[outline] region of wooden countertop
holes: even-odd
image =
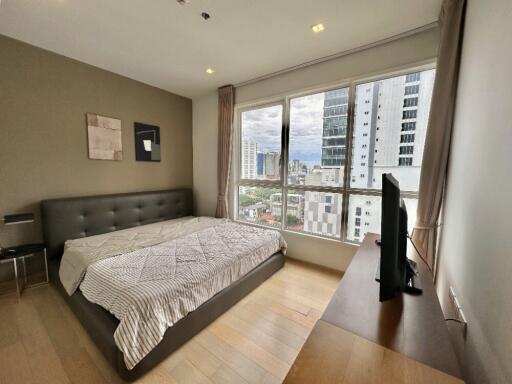
[[[356,384],[386,384],[464,384],[461,380],[423,364],[335,326],[320,319],[316,324],[285,380],[284,384]]]
[[[330,371],[327,362],[332,360],[326,359],[323,364],[316,359],[302,355],[312,353],[307,350],[319,342],[309,339],[319,337],[324,339],[324,344],[328,345],[326,333],[329,328],[334,339],[336,334],[341,341],[345,336],[339,336],[344,332],[359,340],[365,340],[389,353],[382,352],[377,348],[375,358],[381,359],[380,355],[388,356],[392,352],[396,352],[408,361],[415,361],[436,371],[457,378],[461,378],[461,374],[435,290],[431,274],[410,243],[408,245],[408,257],[417,261],[423,290],[423,295],[403,294],[390,301],[379,302],[379,284],[375,280],[375,274],[380,258],[380,248],[374,241],[380,237],[376,234],[368,234],[351,262],[323,315],[315,327],[290,372],[285,382],[308,382],[300,380],[291,380],[294,373],[317,369]],[[337,354],[336,350],[345,347],[337,346],[330,352]],[[338,381],[344,383],[361,381]],[[299,366],[305,363],[308,368]],[[323,382],[339,382],[335,380]],[[384,366],[378,369],[386,370]],[[317,367],[312,363],[321,365]]]

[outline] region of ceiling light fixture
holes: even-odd
[[[210,75],[214,73],[215,71],[211,68],[207,68],[205,71],[206,73]]]
[[[189,3],[189,0],[176,0],[178,4],[179,3],[181,5],[185,5]]]
[[[318,33],[323,31],[325,28],[323,24],[320,23],[312,26],[311,27],[311,28],[314,33]]]

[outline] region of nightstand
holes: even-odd
[[[20,297],[22,292],[25,288],[29,288],[47,284],[49,281],[46,249],[44,244],[27,244],[18,246],[0,249],[0,264],[9,263],[13,264],[16,286],[18,297]],[[27,284],[26,258],[37,257],[43,257],[45,268],[45,280],[39,283],[28,285]],[[21,261],[23,285],[20,284],[19,262]]]

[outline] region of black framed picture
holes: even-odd
[[[150,161],[157,162],[161,161],[160,142],[160,128],[157,126],[135,122],[134,124],[135,142],[135,147],[136,161]]]

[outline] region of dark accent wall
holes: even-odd
[[[42,199],[124,192],[158,190],[181,187],[192,187],[192,104],[191,100],[127,78],[38,48],[0,35],[0,217],[10,213],[35,212],[36,223],[5,227],[0,221],[0,243],[4,246],[41,240],[39,203]],[[88,160],[86,111],[122,119],[123,161]],[[160,126],[161,162],[135,162],[134,121]],[[0,265],[0,280],[8,274],[8,268]]]

